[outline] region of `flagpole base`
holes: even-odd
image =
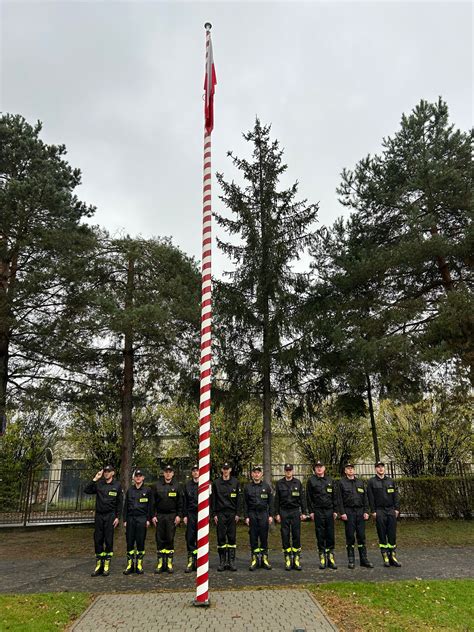
[[[193,605],[196,607],[209,607],[210,605],[210,599],[208,599],[204,601],[199,601],[195,598],[193,601]]]

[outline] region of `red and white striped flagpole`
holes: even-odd
[[[212,320],[212,297],[211,264],[212,242],[211,236],[212,222],[211,183],[211,136],[213,125],[213,98],[215,81],[215,74],[210,33],[211,24],[206,22],[206,64],[205,87],[205,119],[203,181],[203,221],[202,244],[202,288],[201,311],[200,402],[199,445],[199,475],[197,541],[197,569],[195,606],[209,606],[209,503],[210,481],[210,435],[211,413],[211,368],[212,352],[211,348]]]

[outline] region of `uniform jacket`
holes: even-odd
[[[147,521],[151,521],[153,514],[153,504],[154,502],[152,489],[143,485],[139,489],[134,485],[128,489],[125,499],[123,519],[125,522],[132,517],[145,517]]]
[[[276,483],[275,500],[275,515],[281,514],[281,510],[286,511],[290,511],[299,510],[300,514],[307,514],[305,493],[302,484],[299,479],[293,477],[289,482],[285,477],[281,479]]]
[[[240,486],[237,478],[231,476],[229,480],[225,481],[221,476],[212,483],[211,508],[212,514],[215,515],[221,512],[229,512],[239,516],[241,512],[241,503],[242,503]]]
[[[369,507],[367,493],[364,482],[356,477],[352,480],[344,476],[339,482],[338,486],[337,503],[337,510],[341,515],[346,513],[346,509],[363,509],[363,513],[369,513]]]
[[[394,481],[386,475],[382,478],[375,476],[369,480],[367,490],[369,504],[371,512],[375,512],[377,509],[392,508],[399,510],[399,495]]]
[[[190,513],[193,514],[197,514],[198,508],[198,482],[195,483],[193,479],[187,481],[184,487],[183,492],[183,516],[188,517]]]
[[[177,482],[175,482],[173,478],[169,484],[165,482],[164,477],[157,482],[153,488],[154,500],[154,514],[172,514],[182,516],[183,504],[182,492]]]
[[[258,483],[252,482],[246,484],[244,488],[244,515],[246,519],[249,515],[249,511],[267,512],[269,516],[273,516],[274,506],[274,501],[272,487],[263,480]]]
[[[336,482],[329,476],[318,477],[314,474],[307,480],[306,491],[309,512],[314,513],[315,509],[330,509],[334,512],[337,512],[337,491]]]
[[[123,495],[122,489],[120,483],[114,479],[110,483],[106,483],[105,479],[102,478],[97,481],[92,481],[88,483],[84,489],[84,494],[96,494],[96,513],[103,514],[113,513],[116,518],[120,518],[122,513]]]

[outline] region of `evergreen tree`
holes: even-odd
[[[64,306],[75,280],[81,272],[93,239],[91,231],[81,220],[92,215],[94,209],[78,200],[73,191],[81,184],[81,172],[65,162],[66,149],[64,145],[47,145],[40,139],[41,123],[32,126],[22,116],[6,114],[0,118],[0,420],[5,414],[8,394],[15,390],[24,392],[40,386],[49,394],[64,376],[61,371],[62,363],[58,348],[58,330],[68,328],[64,318]]]
[[[89,376],[85,386],[70,394],[72,399],[78,398],[78,404],[87,423],[87,410],[112,418],[121,417],[121,450],[120,465],[122,486],[128,487],[135,443],[133,427],[134,410],[164,398],[173,396],[191,380],[196,378],[198,363],[199,303],[199,276],[195,263],[166,239],[111,239],[106,235],[102,235],[92,266],[90,281],[82,285],[69,305],[70,318],[75,321],[76,340],[70,340],[68,346],[73,369],[78,353],[84,360],[85,374]]]
[[[391,329],[402,324],[404,334],[414,337],[423,349],[425,360],[441,360],[458,357],[473,377],[474,358],[473,337],[474,327],[472,258],[473,242],[471,195],[472,164],[471,157],[472,133],[462,132],[449,123],[448,107],[440,98],[437,103],[420,102],[409,116],[402,116],[400,129],[394,136],[383,140],[383,153],[360,161],[353,171],[345,169],[339,190],[341,202],[353,212],[346,228],[348,236],[345,249],[346,274],[359,282],[372,284],[378,295],[378,303],[395,323]]]
[[[298,384],[296,365],[298,332],[295,327],[295,312],[300,308],[307,285],[307,275],[295,272],[292,267],[314,238],[313,225],[316,219],[317,205],[295,200],[298,187],[297,183],[284,190],[278,190],[279,181],[287,167],[282,161],[283,152],[276,141],[270,140],[270,127],[262,125],[257,119],[253,130],[244,135],[245,140],[254,145],[251,160],[239,158],[229,151],[233,165],[240,171],[245,183],[243,188],[234,182],[227,182],[222,174],[216,175],[223,190],[222,201],[231,212],[231,217],[216,215],[217,221],[230,235],[239,237],[237,243],[218,241],[219,247],[229,256],[235,267],[228,275],[231,281],[218,284],[216,295],[216,329],[219,340],[220,362],[231,396],[242,399],[258,396],[261,400],[263,423],[263,454],[264,474],[268,481],[271,477],[271,430],[272,408],[278,400],[287,397]]]

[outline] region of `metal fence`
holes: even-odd
[[[67,522],[92,522],[94,515],[95,497],[89,496],[82,492],[89,479],[83,469],[63,467],[59,469],[42,468],[28,471],[20,477],[15,471],[6,471],[0,472],[0,526],[11,525],[47,524]]]
[[[44,468],[30,470],[20,476],[14,471],[0,471],[0,527],[92,522],[94,518],[95,496],[84,494],[84,488],[91,479],[91,472],[78,466],[76,461],[69,466],[64,464],[60,469]],[[470,463],[456,463],[450,475],[459,477],[466,497],[471,495],[473,469]],[[189,478],[193,461],[189,459],[174,460],[175,478],[179,483],[183,483]],[[311,464],[294,463],[294,475],[304,481],[312,474]],[[357,475],[366,479],[374,475],[373,464],[356,464]],[[386,473],[396,479],[404,475],[400,467],[389,460],[386,464]],[[272,477],[273,483],[284,475],[284,463],[272,465]],[[340,476],[340,466],[328,465],[326,471],[337,478]],[[151,485],[157,478],[157,472],[146,471],[146,482]],[[250,464],[242,474],[243,479],[250,475]],[[164,461],[159,466],[166,465]]]

